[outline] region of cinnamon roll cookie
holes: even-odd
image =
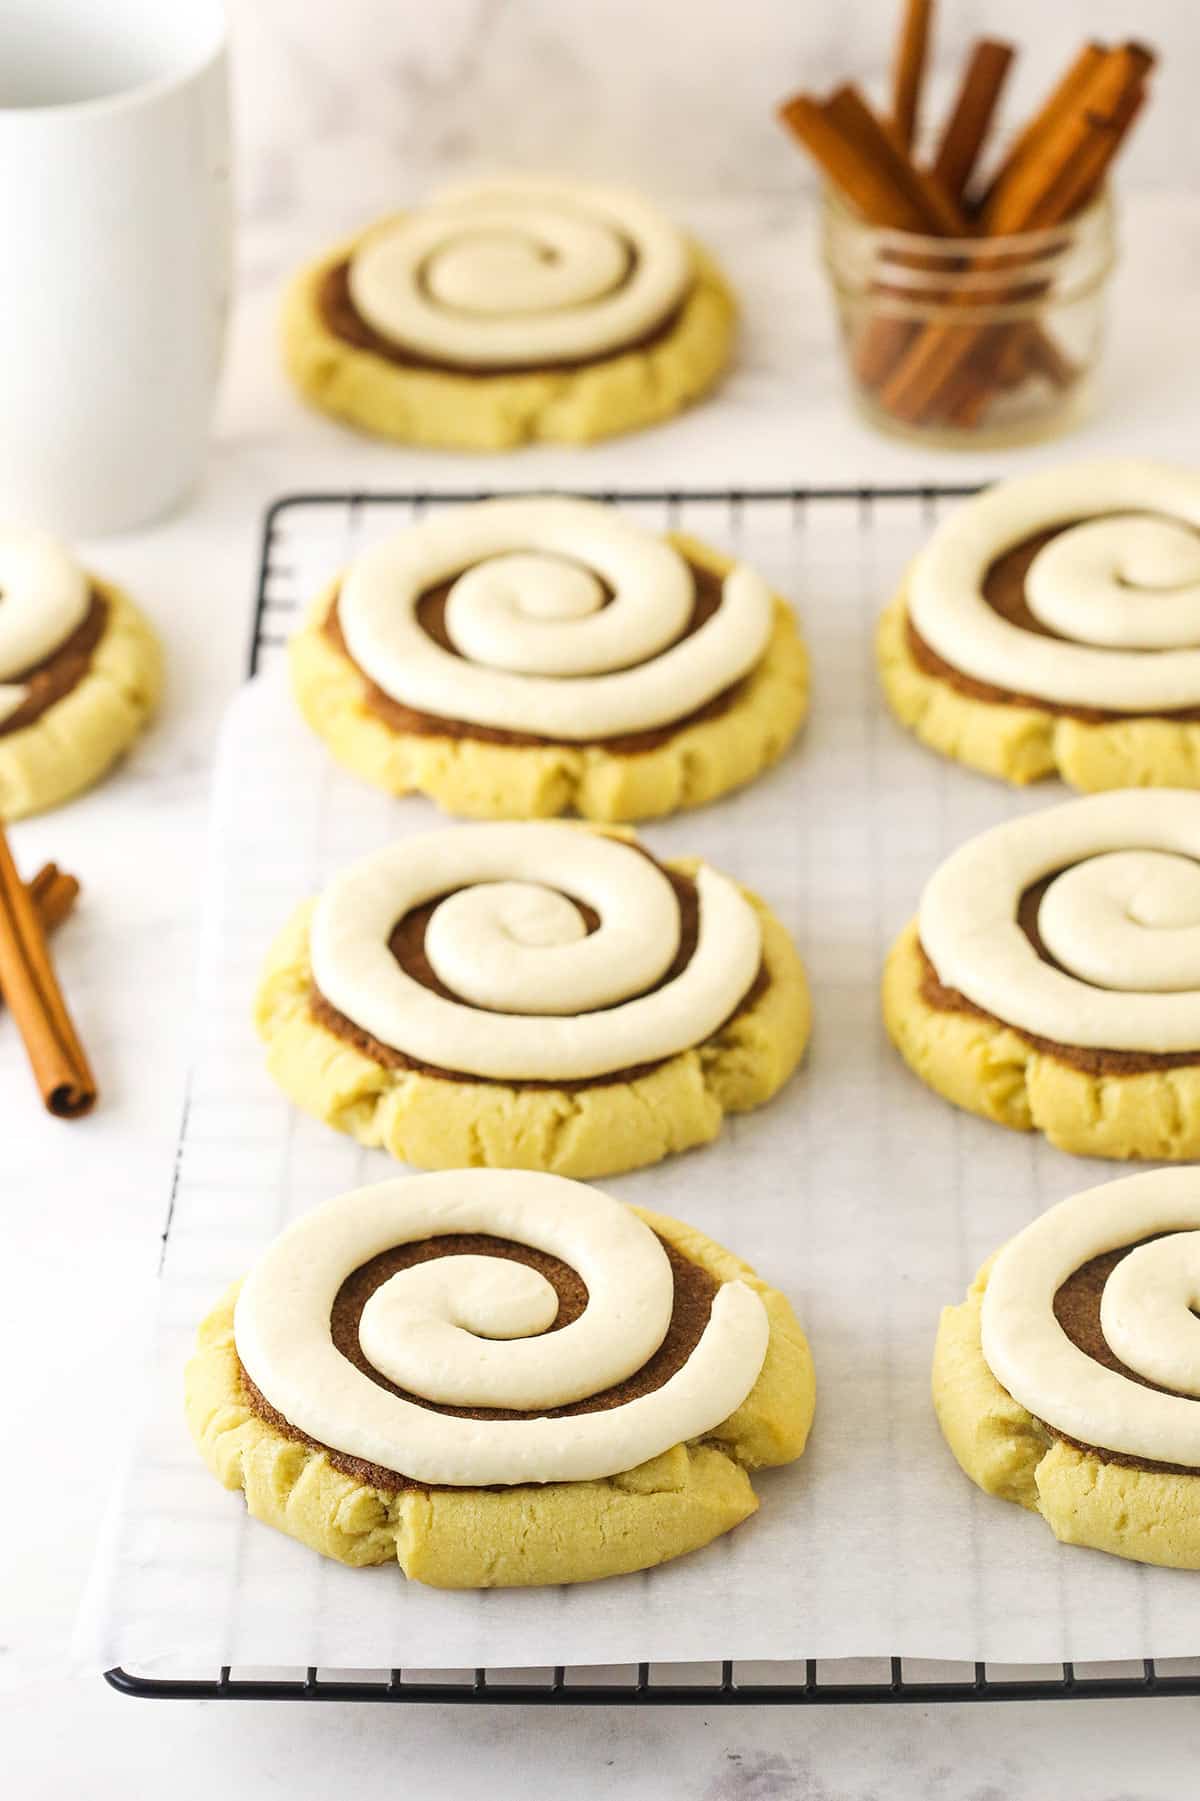
[[[304,716],[345,766],[389,792],[424,791],[452,813],[488,818],[546,816],[571,809],[596,820],[633,820],[707,802],[752,778],[780,757],[804,718],[807,702],[807,661],[791,610],[756,573],[687,538],[662,538],[598,503],[562,497],[497,499],[444,511],[366,551],[321,595],[290,647],[293,686]]]
[[[985,773],[1023,784],[1054,773],[1085,792],[1128,786],[1200,787],[1200,474],[1148,462],[1125,460],[1082,465],[1013,479],[967,502],[939,527],[880,624],[878,651],[885,693],[896,717],[930,747]]]
[[[1039,1512],[1059,1539],[1149,1564],[1200,1570],[1200,1330],[1195,1311],[1200,1294],[1200,1175],[1190,1169],[1147,1172],[1089,1190],[1058,1204],[1017,1235],[981,1271],[962,1304],[943,1311],[933,1366],[933,1398],[942,1430],[960,1466],[984,1491]]]
[[[960,1106],[1011,1127],[1041,1130],[1059,1148],[1089,1156],[1183,1160],[1200,1157],[1200,793],[1178,790],[1127,790],[1080,799],[1006,823],[969,841],[943,864],[924,889],[918,918],[900,935],[887,960],[882,994],[886,1026],[905,1059],[927,1084]]]
[[[665,420],[712,386],[729,360],[737,312],[731,291],[709,256],[635,193],[516,178],[450,190],[423,207],[383,220],[301,272],[286,298],[283,333],[286,367],[301,393],[319,408],[363,429],[404,443],[463,450],[503,450],[535,439],[580,443]]]
[[[255,1007],[272,1077],[296,1103],[336,1128],[420,1167],[508,1166],[590,1177],[634,1168],[714,1139],[726,1112],[749,1110],[769,1100],[797,1066],[809,1033],[809,1002],[803,967],[787,933],[765,904],[707,865],[689,858],[659,864],[632,841],[568,823],[468,825],[410,837],[351,866],[294,915],[269,953]]]
[[[161,652],[149,623],[121,591],[83,570],[60,543],[38,531],[0,530],[0,818],[9,820],[54,806],[95,782],[137,736],[157,701],[161,685]]]
[[[226,1488],[243,1490],[249,1513],[326,1555],[354,1566],[398,1561],[406,1576],[446,1589],[579,1582],[647,1568],[703,1546],[757,1509],[749,1471],[797,1459],[807,1440],[816,1391],[807,1343],[787,1301],[729,1252],[679,1221],[627,1208],[596,1189],[544,1174],[472,1170],[391,1180],[329,1201],[291,1224],[204,1321],[186,1379],[186,1415],[203,1458]]]

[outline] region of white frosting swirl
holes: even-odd
[[[680,945],[681,923],[677,895],[664,872],[631,844],[562,822],[467,825],[416,836],[360,860],[333,880],[316,904],[309,938],[315,985],[335,1008],[376,1039],[424,1063],[474,1076],[503,1080],[581,1080],[669,1057],[705,1042],[736,1009],[755,979],[762,953],[757,914],[731,881],[704,865],[696,873],[699,913],[697,943],[683,970],[663,983]],[[448,1000],[408,975],[388,948],[392,929],[412,909],[441,896],[426,929],[425,951],[435,975],[458,999]],[[595,910],[600,924],[589,934],[575,900]]]
[[[1025,1408],[1055,1430],[1080,1443],[1147,1460],[1200,1469],[1200,1383],[1200,1322],[1193,1311],[1200,1303],[1200,1175],[1194,1168],[1150,1171],[1078,1194],[1050,1209],[1003,1248],[990,1271],[982,1306],[982,1344],[986,1362],[1002,1386]],[[1106,1281],[1101,1302],[1101,1329],[1109,1347],[1129,1370],[1179,1393],[1161,1394],[1099,1364],[1073,1343],[1054,1316],[1053,1299],[1064,1282],[1092,1258],[1153,1238],[1121,1260]]]
[[[656,209],[632,192],[528,180],[510,180],[450,190],[432,204],[380,226],[354,251],[349,268],[349,291],[357,312],[379,333],[400,348],[434,362],[490,371],[596,360],[635,344],[661,326],[683,301],[692,283],[692,257],[686,240]]]
[[[706,1328],[685,1364],[658,1389],[612,1408],[566,1417],[490,1421],[449,1416],[391,1394],[358,1370],[332,1343],[330,1321],[335,1297],[346,1278],[384,1250],[448,1234],[487,1234],[536,1248],[565,1262],[582,1277],[589,1299],[578,1319],[550,1334],[558,1299],[541,1274],[511,1262],[482,1256],[451,1256],[399,1272],[378,1287],[361,1314],[360,1345],[378,1372],[424,1400],[465,1407],[497,1407],[535,1414],[593,1397],[634,1375],[660,1347],[672,1318],[674,1286],[669,1260],[654,1233],[630,1210],[595,1188],[549,1174],[475,1169],[395,1179],[333,1199],[296,1220],[263,1254],[243,1285],[235,1313],[238,1356],[260,1392],[292,1425],[324,1445],[419,1481],[454,1486],[593,1480],[616,1474],[714,1429],[734,1412],[755,1384],[766,1352],[770,1327],[759,1295],[739,1280],[719,1287]]]
[[[1006,1023],[1061,1044],[1162,1054],[1200,1050],[1200,795],[1189,790],[1111,790],[1007,822],[967,842],[937,870],[922,893],[919,936],[940,980]],[[1038,930],[1055,965],[1041,959],[1018,922],[1018,901],[1029,887],[1053,874],[1039,906]]]
[[[1200,474],[1133,459],[1080,465],[1014,478],[967,502],[942,524],[912,567],[908,600],[910,616],[921,638],[946,662],[975,679],[1006,690],[1065,705],[1132,714],[1168,712],[1200,706]],[[990,566],[1008,550],[1039,532],[1057,529],[1059,533],[1036,554],[1026,577],[1026,597],[1030,610],[1056,637],[1035,634],[1001,617],[984,599],[983,584]]]
[[[761,577],[739,564],[724,578],[720,605],[693,634],[682,636],[693,610],[694,582],[686,560],[671,544],[599,503],[559,497],[497,499],[442,513],[367,550],[348,569],[339,590],[339,620],[350,655],[378,686],[399,703],[429,714],[571,743],[627,734],[671,723],[701,707],[748,672],[763,655],[772,629],[773,598]],[[452,578],[445,625],[458,656],[439,645],[418,620],[417,603],[427,590]]]
[[[42,532],[12,529],[0,532],[0,722],[18,710],[26,697],[25,685],[11,680],[48,658],[81,625],[89,606],[89,585],[85,573],[58,542]]]

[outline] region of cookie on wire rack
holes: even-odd
[[[770,1101],[795,1069],[807,1042],[811,1010],[803,967],[786,929],[762,901],[705,863],[689,858],[659,863],[629,837],[562,821],[464,825],[407,838],[350,866],[292,916],[269,952],[254,1008],[272,1076],[296,1103],[337,1129],[423,1168],[492,1165],[591,1177],[632,1169],[715,1139],[724,1117]]]
[[[598,820],[636,820],[706,803],[754,778],[784,754],[807,709],[808,662],[791,609],[755,572],[688,538],[659,536],[599,503],[561,497],[503,498],[446,510],[367,549],[318,599],[289,645],[293,686],[301,711],[341,764],[389,793],[425,792],[451,813],[484,818],[541,817],[571,810]]]
[[[816,1389],[808,1346],[788,1302],[728,1251],[679,1221],[629,1208],[595,1189],[541,1173],[471,1170],[396,1179],[332,1199],[293,1222],[204,1320],[186,1378],[186,1415],[204,1460],[226,1488],[242,1490],[251,1515],[346,1565],[397,1563],[408,1577],[448,1589],[582,1582],[652,1567],[709,1543],[757,1509],[750,1472],[799,1457],[811,1423]]]
[[[888,956],[883,979],[883,1010],[888,1032],[910,1066],[926,1084],[955,1104],[1011,1128],[1041,1130],[1056,1146],[1083,1156],[1185,1161],[1200,1157],[1200,792],[1123,790],[1079,799],[1007,822],[970,840],[943,863],[924,888],[918,918],[903,930]]]
[[[878,657],[884,692],[895,716],[927,746],[969,767],[1020,785],[1057,773],[1074,788],[1090,792],[1130,786],[1200,787],[1200,474],[1151,462],[1118,459],[1047,470],[1005,482],[957,506],[917,557],[878,630]]]
[[[981,1270],[963,1303],[945,1308],[936,1340],[932,1393],[942,1432],[961,1467],[985,1492],[1038,1512],[1061,1541],[1149,1564],[1200,1570],[1200,1371],[1194,1303],[1200,1287],[1200,1177],[1191,1169],[1146,1172],[1079,1193],[1053,1207],[1006,1244]]]

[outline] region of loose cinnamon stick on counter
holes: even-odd
[[[1069,217],[1096,190],[1141,103],[1142,82],[1155,59],[1143,46],[1131,44],[1105,54],[1076,105],[1054,129],[1035,162],[1018,163],[992,196],[990,230],[1002,235],[1050,227]],[[966,362],[979,351],[991,328],[971,329],[948,321],[926,325],[881,388],[880,402],[897,417],[913,423],[938,414],[940,397]],[[997,264],[982,253],[975,267],[985,272]]]
[[[44,932],[51,933],[70,915],[80,890],[80,885],[76,878],[61,870],[53,863],[48,863],[39,870],[27,885]],[[3,1001],[3,993],[0,989],[0,1005]]]
[[[0,987],[16,1025],[20,1031],[46,1108],[54,1115],[68,1120],[90,1112],[97,1098],[96,1084],[56,979],[36,901],[19,876],[2,826],[0,826]]]
[[[28,887],[44,931],[52,932],[69,916],[79,895],[80,885],[77,879],[52,862],[43,866],[29,882]]]
[[[79,897],[79,883],[73,875],[59,869],[58,863],[43,863],[29,885],[29,894],[41,920],[41,929],[47,933],[58,930]],[[0,1006],[4,1001],[4,991],[0,991]]]
[[[975,170],[1015,56],[1013,45],[999,40],[981,39],[975,45],[964,73],[958,94],[941,134],[932,166],[932,174],[950,198],[961,203]]]
[[[927,57],[934,0],[906,0],[893,70],[892,93],[892,122],[902,144],[911,149],[917,137],[921,94]]]

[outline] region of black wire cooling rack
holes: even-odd
[[[1103,1700],[1200,1695],[1200,1660],[1183,1671],[1160,1668],[1153,1659],[1112,1666],[1062,1664],[1047,1674],[1000,1673],[982,1662],[932,1667],[898,1656],[846,1664],[817,1658],[781,1666],[790,1679],[740,1678],[734,1661],[702,1666],[712,1677],[687,1681],[657,1676],[651,1664],[627,1665],[599,1679],[596,1672],[557,1666],[544,1672],[502,1673],[481,1668],[435,1680],[400,1668],[347,1674],[298,1666],[294,1676],[237,1676],[225,1665],[213,1677],[151,1677],[117,1667],[104,1672],[109,1685],[123,1695],[161,1699],[551,1706],[685,1706],[709,1708],[736,1705],[809,1706]],[[491,497],[489,491],[410,490],[391,492],[303,492],[279,497],[265,514],[248,668],[251,677],[282,649],[310,596],[288,582],[290,571],[277,555],[282,517],[301,508],[343,515],[349,528],[371,507],[403,509],[416,518],[427,506],[465,504]],[[976,485],[932,485],[786,488],[761,489],[611,489],[570,492],[610,503],[658,505],[671,517],[692,503],[723,507],[734,530],[745,508],[761,504],[791,505],[800,516],[811,502],[854,509],[860,529],[869,530],[877,508],[892,502],[922,505],[933,520],[941,503],[975,492]],[[187,1125],[186,1099],[176,1161],[176,1184]],[[171,1194],[163,1239],[169,1234],[175,1194]]]
[[[605,1683],[573,1681],[560,1665],[544,1683],[497,1681],[484,1668],[459,1681],[406,1680],[404,1669],[388,1670],[366,1680],[321,1676],[313,1666],[294,1679],[235,1678],[227,1666],[213,1679],[156,1679],[137,1676],[118,1668],[105,1672],[108,1683],[122,1694],[170,1699],[333,1702],[440,1703],[484,1705],[642,1706],[815,1705],[909,1703],[927,1705],[953,1703],[1085,1699],[1098,1700],[1173,1695],[1200,1696],[1200,1676],[1159,1674],[1152,1660],[1145,1660],[1140,1673],[1127,1676],[1078,1675],[1071,1664],[1063,1665],[1061,1676],[1024,1680],[989,1679],[985,1665],[963,1666],[971,1672],[961,1680],[933,1681],[905,1677],[901,1658],[891,1658],[887,1679],[875,1681],[822,1681],[817,1660],[807,1660],[801,1680],[784,1682],[738,1681],[732,1661],[723,1663],[718,1681],[689,1683],[654,1681],[651,1665],[632,1666],[629,1678]]]

